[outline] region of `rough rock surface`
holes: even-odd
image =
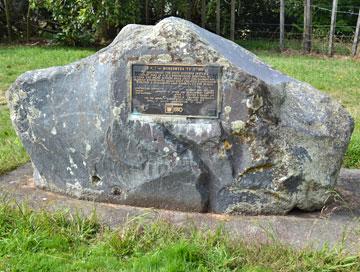
[[[236,214],[243,213],[257,214],[262,213],[283,214],[294,208],[310,210],[322,207],[335,183],[353,128],[353,121],[343,107],[309,85],[295,80],[272,69],[262,62],[254,55],[234,43],[209,32],[187,21],[176,18],[166,18],[154,26],[127,25],[110,45],[91,56],[69,65],[27,72],[20,76],[9,90],[8,95],[12,121],[33,162],[35,182],[37,186],[77,197],[133,205],[182,210]],[[218,119],[175,118],[135,116],[129,112],[129,92],[130,64],[134,63],[218,65],[222,66],[221,89],[221,113]]]

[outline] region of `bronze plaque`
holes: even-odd
[[[210,66],[156,65],[132,64],[131,95],[131,110],[133,114],[179,115],[193,117],[198,117],[217,118],[219,113],[219,80],[221,73],[221,67],[217,66]]]

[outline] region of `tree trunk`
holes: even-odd
[[[285,0],[280,0],[280,40],[279,44],[280,46],[280,50],[283,51],[285,47],[284,35],[285,29],[284,25],[285,23]]]
[[[206,0],[202,0],[201,5],[201,25],[204,29],[206,25]]]
[[[356,56],[358,44],[359,43],[360,29],[360,8],[359,11],[357,22],[356,29],[355,33],[354,38],[352,49],[352,55],[353,57]]]
[[[165,16],[165,0],[161,0],[160,5],[160,19],[163,19]]]
[[[10,0],[4,0],[5,15],[6,19],[7,34],[8,42],[11,42],[12,41],[11,34],[11,28],[10,13],[10,9],[9,4],[11,3],[7,2]]]
[[[333,55],[333,43],[335,31],[336,25],[336,16],[338,0],[333,0],[332,12],[331,19],[331,24],[329,36],[329,42],[328,51],[328,55],[331,56]]]
[[[148,25],[149,23],[149,0],[145,0],[145,24]]]
[[[220,34],[220,0],[217,0],[216,3],[216,32],[219,36]]]
[[[230,38],[233,42],[235,38],[235,10],[236,0],[231,0],[231,12],[230,33]]]
[[[28,7],[26,19],[26,41],[29,42],[30,36],[30,20],[31,10],[31,6],[29,2]]]
[[[192,16],[194,7],[193,6],[194,1],[190,0],[187,0],[187,10],[186,19],[190,21],[192,21]]]

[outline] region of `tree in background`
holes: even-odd
[[[357,14],[360,7],[360,0],[338,0],[337,26],[335,33],[338,35],[352,36],[355,28],[357,16],[354,16],[354,13]],[[330,29],[332,1],[328,0],[312,0],[312,14],[313,12],[312,20],[314,36],[327,38]],[[303,12],[304,14],[303,6],[304,0],[286,0],[286,9],[285,13],[287,16],[288,22],[290,21],[292,25],[291,27],[291,31],[301,33],[303,29]],[[287,26],[288,30],[289,26]]]
[[[177,16],[191,21],[223,36],[229,38],[231,37],[231,18],[233,18],[233,35],[235,40],[243,39],[270,38],[277,39],[279,35],[279,0],[167,0],[0,0],[0,41],[5,41],[12,35],[14,39],[42,38],[55,40],[65,44],[76,45],[108,44],[124,26],[130,23],[153,24],[168,16]],[[285,0],[285,32],[293,38],[301,39],[303,30],[303,8],[304,0]],[[339,11],[347,13],[338,13],[335,35],[353,35],[356,18],[349,13],[357,13],[360,5],[359,0],[339,0]],[[326,37],[329,31],[331,0],[313,0],[313,32],[315,37],[321,36]],[[8,9],[4,9],[6,2]]]
[[[25,19],[29,6],[29,2],[26,0],[0,0],[0,40],[9,41],[13,38],[25,38],[26,34]]]
[[[3,0],[4,2],[5,19],[6,21],[7,37],[9,41],[10,43],[11,41],[11,28],[10,11],[10,5],[9,0]]]
[[[53,22],[51,27],[57,30],[55,38],[64,43],[74,45],[85,45],[97,43],[101,44],[105,44],[111,39],[120,31],[122,27],[129,23],[136,23],[140,15],[140,1],[134,0],[123,1],[119,0],[103,0],[99,1],[93,0],[79,0],[75,1],[55,0],[31,0],[35,10],[44,10],[48,11]]]

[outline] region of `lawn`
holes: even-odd
[[[60,211],[52,213],[44,212],[34,212],[26,207],[2,201],[0,205],[0,271],[132,271],[177,271],[224,271],[263,272],[272,271],[276,272],[327,271],[360,271],[360,256],[346,256],[340,248],[332,250],[326,248],[316,252],[309,249],[297,250],[281,245],[276,241],[266,245],[248,244],[233,239],[219,227],[217,231],[201,231],[194,228],[177,227],[161,221],[150,222],[143,216],[132,219],[116,230],[112,230],[98,222],[95,215],[86,218],[66,211]]]
[[[52,66],[57,66],[64,65],[85,57],[96,51],[91,49],[56,47],[46,46],[48,47],[24,46],[0,46],[0,104],[6,103],[5,96],[5,92],[12,82],[14,82],[17,77],[24,72],[30,70],[44,68]]]
[[[332,59],[319,56],[304,56],[298,53],[292,54],[280,54],[274,51],[269,50],[264,44],[257,42],[250,43],[246,42],[244,46],[255,51],[258,56],[277,69],[298,79],[309,83],[321,90],[328,93],[343,104],[349,111],[354,118],[356,123],[356,127],[349,147],[344,160],[344,166],[351,168],[360,168],[360,106],[360,61],[342,57],[336,57]],[[30,47],[20,46],[0,47],[0,104],[5,104],[5,91],[18,75],[28,70],[69,63],[92,54],[96,50],[92,49],[64,48],[65,47]],[[28,158],[14,132],[10,125],[9,112],[4,105],[0,109],[0,174],[15,168],[21,164],[28,160]]]

